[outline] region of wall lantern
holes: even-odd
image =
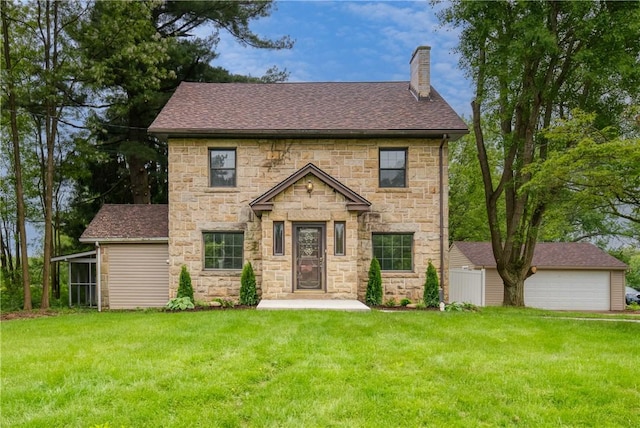
[[[308,180],[306,186],[306,190],[310,195],[313,190],[313,182],[310,180]]]

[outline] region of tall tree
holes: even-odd
[[[566,148],[550,145],[540,130],[550,126],[553,118],[565,116],[573,107],[597,113],[597,122],[604,125],[611,123],[627,103],[640,95],[640,68],[638,61],[640,50],[640,9],[638,1],[622,2],[597,1],[591,2],[563,2],[546,0],[533,2],[473,2],[457,1],[445,8],[440,15],[442,22],[460,27],[462,31],[458,50],[461,55],[461,64],[475,83],[475,98],[472,103],[473,127],[481,170],[493,252],[499,273],[504,283],[504,305],[524,306],[524,280],[532,274],[531,263],[543,216],[554,198],[542,198],[524,187],[533,177],[527,167],[533,163],[547,158],[550,151],[561,150]],[[502,169],[496,178],[492,169],[487,148],[490,143],[485,137],[486,120],[499,124],[500,131],[496,142],[501,149],[500,164]],[[506,218],[503,229],[500,224],[499,203],[504,204]]]
[[[163,1],[120,2],[96,1],[88,18],[79,24],[74,34],[83,52],[87,79],[96,91],[108,94],[103,114],[93,117],[98,139],[102,146],[113,153],[112,162],[118,162],[129,172],[122,182],[129,189],[131,202],[149,204],[153,199],[152,194],[163,191],[166,183],[166,149],[162,142],[146,134],[146,129],[175,88],[184,79],[214,81],[229,79],[229,74],[208,64],[216,57],[213,49],[218,39],[218,31],[227,31],[243,44],[259,48],[280,49],[291,47],[291,42],[287,37],[277,40],[263,39],[252,32],[249,27],[251,21],[268,15],[272,7],[272,1],[249,2]],[[197,29],[210,34],[200,39],[194,35]]]
[[[11,50],[11,43],[9,27],[12,24],[8,17],[8,13],[18,11],[14,5],[7,2],[0,9],[0,13],[2,24],[3,50],[3,80],[6,84],[4,89],[7,100],[6,105],[10,119],[10,130],[13,158],[13,171],[15,175],[15,188],[17,212],[17,225],[20,242],[19,253],[15,255],[21,259],[24,302],[22,307],[26,310],[32,310],[27,244],[25,205],[23,188],[19,128],[18,130],[17,112],[18,104],[16,98],[16,90],[14,82],[13,65]],[[3,267],[7,266],[6,254],[8,246],[3,236],[2,242],[3,252]]]
[[[564,191],[565,199],[576,211],[585,210],[594,211],[592,218],[609,221],[609,227],[598,227],[599,231],[615,230],[620,238],[628,237],[640,242],[640,235],[636,235],[637,230],[634,225],[640,225],[640,119],[636,118],[638,108],[630,108],[631,113],[621,117],[622,121],[619,126],[597,129],[594,124],[596,116],[579,111],[574,111],[571,118],[556,121],[544,134],[550,144],[563,146],[568,148],[561,152],[552,152],[546,160],[530,166],[534,176],[526,188],[537,193],[541,199],[560,191]]]

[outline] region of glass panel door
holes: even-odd
[[[324,225],[295,225],[295,255],[294,266],[295,290],[322,290],[324,283],[324,274],[325,252],[324,233],[325,229]]]

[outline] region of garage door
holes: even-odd
[[[539,271],[525,281],[525,306],[547,309],[572,310],[610,310],[610,289],[609,280],[610,276],[608,271]]]
[[[169,282],[167,261],[168,257],[168,244],[111,244],[108,249],[109,276],[108,280],[109,294],[109,308],[114,309],[130,309],[150,307],[160,307],[167,304],[169,292]]]

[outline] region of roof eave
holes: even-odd
[[[94,243],[96,242],[101,244],[104,243],[168,243],[168,237],[138,238],[109,237],[108,237],[81,237],[78,241],[85,243]]]
[[[469,133],[467,128],[457,129],[322,129],[318,130],[308,129],[231,129],[197,129],[149,128],[148,132],[162,140],[170,138],[264,138],[272,137],[277,138],[320,138],[324,137],[337,138],[378,138],[393,137],[416,138],[442,138],[446,136],[450,141],[454,141]]]

